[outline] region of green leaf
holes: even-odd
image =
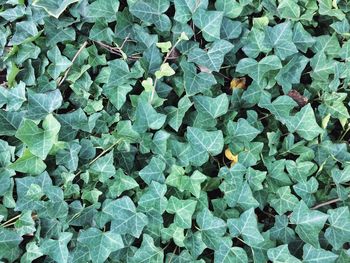
[[[54,261],[59,262],[65,263],[68,262],[69,251],[67,247],[68,244],[72,238],[73,234],[68,232],[61,232],[59,235],[57,240],[55,239],[45,239],[41,246],[40,247],[44,254],[49,255]]]
[[[284,186],[286,187],[281,187],[277,190],[275,198],[273,198],[270,202],[271,206],[276,210],[279,215],[281,215],[287,212],[288,211],[292,211],[297,204],[299,200],[292,193],[291,195],[291,190],[289,186]]]
[[[298,6],[297,1],[282,0],[279,4],[277,9],[281,16],[282,17],[284,18],[297,20],[300,16],[300,7]]]
[[[232,50],[233,46],[231,43],[225,40],[215,40],[210,46],[207,51],[203,51],[205,50],[199,48],[195,48],[191,49],[188,55],[188,62],[193,62],[210,70],[211,71],[220,71],[220,68],[224,60],[224,56],[229,52]]]
[[[174,1],[175,7],[175,14],[174,19],[179,22],[183,24],[189,21],[198,8],[207,8],[208,4],[208,0],[202,0],[198,1],[194,0],[176,0],[178,1]]]
[[[217,217],[213,216],[211,212],[206,208],[205,208],[197,214],[196,219],[196,221],[200,229],[201,235],[202,235],[202,239],[206,246],[207,246],[212,249],[217,249],[220,245],[222,239],[221,237],[225,234],[226,230],[226,225],[225,221]]]
[[[244,5],[242,2],[242,4],[237,2],[238,1],[223,0],[219,0],[215,2],[215,6],[217,10],[222,11],[223,11],[225,16],[233,19],[240,16],[241,13],[243,9]]]
[[[251,78],[259,83],[262,81],[266,73],[273,70],[277,70],[281,68],[282,68],[282,66],[280,60],[277,56],[273,55],[270,55],[263,58],[263,59],[258,62],[254,59],[248,58],[241,59],[237,65],[236,71],[245,74],[249,75]]]
[[[176,131],[178,131],[182,123],[184,117],[186,113],[190,108],[192,106],[192,102],[190,100],[186,95],[179,100],[177,108],[172,106],[166,107],[165,109],[167,112],[167,117],[169,126],[170,126]]]
[[[305,244],[303,248],[303,262],[306,263],[311,263],[315,262],[320,263],[331,263],[335,262],[338,257],[338,255],[320,248],[315,248],[309,244]]]
[[[112,218],[111,232],[122,235],[129,234],[137,238],[141,235],[143,229],[148,222],[147,216],[140,212],[136,212],[136,208],[132,200],[127,196],[123,197],[113,201],[106,201],[103,206],[103,212],[108,215]]]
[[[155,246],[154,241],[152,237],[146,234],[144,234],[141,246],[136,252],[132,258],[131,256],[130,262],[135,263],[156,262],[163,262],[164,258],[163,250]]]
[[[248,258],[246,253],[244,249],[239,247],[232,247],[232,241],[228,238],[226,238],[222,240],[222,242],[219,247],[219,250],[216,250],[214,256],[214,262],[217,263],[246,263],[248,262]]]
[[[56,46],[55,46],[47,52],[47,56],[50,61],[53,63],[49,65],[49,66],[47,70],[50,76],[55,80],[59,77],[61,73],[62,73],[69,68],[72,64],[72,62],[64,56],[62,56],[60,51],[58,47]]]
[[[114,176],[114,180],[109,182],[109,187],[108,185],[109,193],[112,198],[118,197],[125,191],[133,189],[138,187],[139,186],[137,182],[130,176],[129,175],[125,175],[122,169],[118,169],[115,174]]]
[[[182,168],[177,166],[173,166],[169,175],[166,179],[166,184],[177,188],[181,192],[185,191],[189,191],[190,192],[197,198],[200,196],[201,184],[205,181],[207,177],[203,174],[200,172],[196,170],[191,176],[185,176],[185,172]]]
[[[69,5],[73,3],[78,2],[78,0],[63,0],[58,2],[54,0],[34,0],[33,3],[34,6],[40,7],[45,9],[45,10],[48,14],[57,18],[62,14]]]
[[[216,41],[214,40],[220,39],[220,29],[223,17],[223,12],[217,11],[208,11],[204,9],[198,8],[200,9],[197,9],[193,16],[193,21],[194,23],[201,31],[205,40],[209,42]]]
[[[17,131],[15,136],[28,146],[29,151],[34,155],[44,160],[45,160],[48,154],[53,146],[57,141],[57,136],[60,129],[60,123],[50,114],[43,120],[42,125],[43,129],[39,128],[35,122],[27,119],[23,121]]]
[[[315,42],[315,39],[304,29],[303,25],[299,22],[297,22],[294,27],[293,35],[293,39],[292,40],[298,49],[304,52],[306,52],[308,48],[312,47]]]
[[[131,86],[127,84],[122,84],[124,85],[119,85],[118,87],[112,86],[104,86],[103,90],[103,94],[105,95],[117,110],[120,110],[126,101],[127,97],[127,95],[132,89],[132,87]]]
[[[215,156],[221,153],[223,149],[223,145],[224,143],[223,139],[223,135],[221,131],[214,131],[210,132],[197,128],[191,127],[187,127],[187,132],[186,137],[191,146],[191,150],[190,159],[192,163],[199,166],[209,160],[209,156]]]
[[[143,169],[139,171],[139,175],[142,179],[143,181],[149,185],[152,181],[156,181],[160,183],[164,183],[165,181],[165,177],[163,173],[165,169],[166,165],[160,158],[156,157],[152,157],[152,158],[148,165],[143,168]]]
[[[176,226],[185,229],[191,228],[192,222],[192,216],[196,208],[197,201],[191,200],[181,200],[173,196],[169,199],[168,205],[166,210],[168,213],[175,214],[174,222]]]
[[[212,85],[216,84],[216,81],[214,77],[211,73],[203,72],[201,72],[197,73],[197,70],[194,64],[186,62],[187,61],[183,60],[179,63],[184,73],[183,82],[184,82],[184,86],[186,93],[187,96],[191,96],[196,94],[198,93],[202,93],[208,90]],[[201,63],[199,58],[197,63]],[[200,53],[201,51],[197,52]]]
[[[110,178],[115,175],[116,171],[113,162],[113,151],[110,151],[109,153],[98,159],[97,160],[97,161],[92,164],[89,170],[92,173],[98,175],[98,180],[101,182],[105,182]]]
[[[140,100],[137,105],[136,111],[135,114],[135,120],[133,128],[138,132],[140,133],[145,132],[148,128],[150,129],[157,130],[161,128],[165,122],[166,118],[166,115],[159,113],[154,109],[150,103],[144,100]]]
[[[169,17],[163,13],[169,9],[170,3],[168,0],[161,1],[151,0],[146,1],[142,0],[137,0],[135,1],[129,1],[129,10],[131,14],[143,21],[154,24],[160,31],[167,31],[171,28],[171,23]]]
[[[11,230],[1,227],[0,230],[0,258],[4,259],[8,259],[13,261],[16,258],[12,258],[17,254],[18,254],[18,247],[20,243],[21,243],[23,239],[22,238],[19,234],[12,230]]]
[[[341,248],[345,242],[349,242],[350,236],[350,215],[349,208],[347,207],[338,207],[340,208],[332,209],[328,210],[329,217],[328,220],[330,224],[330,226],[326,229],[325,236],[328,241],[336,250]]]
[[[229,105],[229,102],[226,94],[222,94],[214,98],[206,96],[196,95],[198,96],[193,97],[194,103],[194,105],[198,112],[202,112],[208,114],[213,118],[217,118],[227,113]]]
[[[276,55],[282,60],[283,60],[292,55],[298,52],[297,48],[296,47],[292,41],[293,32],[292,31],[291,23],[289,22],[285,22],[272,27],[268,27],[266,30],[266,40],[268,44],[269,47],[274,49]],[[283,3],[282,1],[281,4]]]
[[[26,116],[27,118],[34,119],[41,119],[45,118],[48,114],[52,113],[60,107],[63,99],[61,94],[59,90],[55,88],[55,90],[44,93],[35,93],[30,90],[28,92],[28,112]]]
[[[38,33],[37,27],[35,23],[34,22],[30,20],[26,20],[26,21],[17,22],[16,25],[16,30],[13,36],[9,42],[9,45],[19,45],[23,43],[29,39],[37,35]]]
[[[267,253],[268,254],[268,258],[274,263],[301,263],[301,261],[295,257],[291,255],[287,245],[281,245],[277,247],[269,249]]]
[[[282,216],[277,215],[276,217],[275,215],[275,223],[273,227],[270,230],[271,237],[276,240],[278,240],[284,243],[289,243],[294,240],[295,240],[295,233],[293,229],[289,227],[288,228],[289,221],[287,216],[285,215],[280,215]]]
[[[88,247],[91,260],[95,263],[102,263],[106,261],[112,251],[113,252],[122,249],[124,245],[123,241],[120,235],[118,235],[112,232],[103,232],[96,228],[92,227],[88,229],[80,232],[77,241]]]
[[[307,140],[312,140],[320,134],[324,132],[323,131],[319,126],[316,121],[314,112],[310,104],[308,104],[305,106],[297,113],[289,119],[288,119],[286,125],[287,123],[288,130],[293,133],[293,132],[297,132],[301,137]]]
[[[309,60],[309,59],[305,57],[302,55],[294,55],[288,62],[279,72],[275,78],[278,84],[282,86],[285,93],[286,93],[291,89],[293,84],[299,84],[302,72],[306,66]]]
[[[105,18],[109,22],[116,20],[116,14],[119,7],[119,1],[117,0],[99,0],[90,4],[88,7],[87,17],[94,20]]]
[[[253,208],[250,208],[250,209],[246,211],[241,214],[239,219],[228,219],[227,223],[230,233],[232,237],[242,236],[245,243],[251,246],[258,244],[264,241],[264,239],[259,230],[258,231],[257,219]]]
[[[300,201],[298,205],[294,209],[292,215],[291,213],[290,222],[297,225],[295,231],[303,241],[312,245],[317,248],[319,247],[319,233],[323,227],[329,216],[317,210],[310,210],[303,201]]]

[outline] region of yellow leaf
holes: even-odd
[[[238,156],[233,154],[232,153],[228,147],[225,151],[225,154],[226,158],[232,161],[233,161],[237,162],[238,158]]]
[[[231,89],[240,88],[244,89],[246,86],[245,87],[246,81],[246,79],[244,78],[236,78],[232,79],[232,80],[230,84],[230,87]]]

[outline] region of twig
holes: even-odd
[[[88,166],[92,165],[95,162],[105,154],[107,153],[115,147],[120,141],[121,140],[118,140],[109,147],[101,152],[101,153],[88,163]],[[81,169],[80,172],[79,170],[75,176],[81,175],[82,171]]]
[[[171,263],[174,255],[176,253],[177,247],[176,245],[175,247],[170,258],[168,262]]]
[[[176,46],[180,43],[182,39],[180,38],[179,38],[172,47],[167,53],[161,65],[165,63],[169,58],[170,54],[172,54],[172,53]],[[157,78],[155,78],[152,92],[150,100],[151,104],[152,103],[155,93],[156,83],[157,85]]]
[[[317,209],[321,207],[335,203],[342,201],[340,198],[334,198],[336,199],[332,199],[316,205],[311,208],[312,209]],[[350,198],[350,195],[349,196]]]
[[[0,226],[5,227],[7,226],[5,225],[7,225],[13,221],[18,220],[16,219],[20,218],[21,214],[19,214],[14,217],[8,220],[2,224]]]
[[[67,70],[66,70],[64,75],[60,81],[59,80],[58,86],[59,86],[64,82],[67,77],[69,72],[75,61],[79,55],[81,53],[88,43],[86,40],[74,56],[72,60],[72,63],[70,67],[69,66]]]

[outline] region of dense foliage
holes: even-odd
[[[350,34],[350,4],[345,0],[127,0],[0,0],[0,261],[5,262],[135,262],[198,262],[233,263],[238,262],[343,263],[350,262],[350,214],[349,209],[350,177],[349,126]]]

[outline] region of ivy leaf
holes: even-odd
[[[287,212],[288,211],[292,211],[296,205],[297,205],[299,200],[292,193],[291,195],[291,190],[289,186],[284,186],[286,187],[281,187],[277,190],[276,195],[276,197],[270,201],[271,206],[276,210],[279,215],[281,215]]]
[[[33,5],[39,7],[44,8],[47,13],[48,11],[48,14],[57,18],[62,14],[69,5],[73,3],[78,2],[78,0],[65,0],[58,2],[54,0],[35,0],[33,3]]]
[[[131,14],[145,22],[152,23],[161,31],[167,31],[171,28],[171,23],[169,17],[163,13],[169,8],[170,2],[167,0],[161,2],[154,0],[146,1],[142,0],[132,1],[129,7],[129,10]]]
[[[209,248],[214,249],[218,248],[220,244],[221,237],[225,234],[226,230],[226,225],[225,221],[217,217],[213,216],[211,212],[206,208],[205,208],[197,214],[196,219],[196,221],[198,225],[199,226],[203,241]]]
[[[323,131],[319,126],[316,121],[313,109],[312,109],[310,104],[305,105],[300,111],[289,119],[286,124],[287,124],[288,130],[291,132],[296,132],[303,138],[307,140],[312,140],[320,134],[324,132]]]
[[[190,158],[193,163],[197,165],[201,165],[207,161],[210,155],[215,156],[221,153],[223,149],[223,136],[221,131],[214,131],[210,132],[197,128],[192,127],[188,127],[186,136],[191,146],[191,153]]]
[[[176,0],[178,1],[174,1],[175,7],[176,12],[175,13],[174,19],[179,22],[183,24],[189,21],[198,8],[201,8],[206,9],[208,5],[208,1],[206,0],[201,0],[197,2],[193,0]]]
[[[200,8],[194,13],[193,17],[193,21],[196,26],[200,29],[203,34],[204,39],[209,42],[214,41],[218,39],[220,39],[220,29],[223,17],[223,12],[217,11],[208,11],[204,9]]]
[[[294,230],[289,227],[288,226],[289,221],[287,216],[285,215],[280,215],[282,216],[277,215],[276,217],[275,215],[275,224],[270,230],[271,237],[276,240],[279,240],[284,243],[289,243],[295,239],[295,235]]]
[[[17,159],[14,163],[9,165],[9,168],[19,172],[35,175],[41,174],[46,168],[46,164],[38,157],[34,155],[27,149],[26,149],[21,157]]]
[[[209,114],[214,119],[219,117],[227,113],[229,105],[229,102],[226,94],[222,94],[214,98],[211,97],[198,95],[193,98],[194,100],[194,105],[198,112],[201,112]]]
[[[350,215],[349,208],[347,207],[339,207],[339,208],[328,210],[329,217],[328,220],[330,222],[330,226],[326,229],[325,236],[328,241],[334,248],[335,249],[340,249],[343,245],[345,242],[349,242],[350,222]]]
[[[319,211],[310,210],[303,201],[300,201],[298,205],[294,209],[291,215],[290,220],[292,223],[297,225],[295,230],[301,239],[317,248],[319,247],[319,240],[318,236],[329,216]]]
[[[73,234],[68,232],[61,232],[59,235],[57,240],[55,239],[45,239],[40,247],[44,254],[48,255],[54,260],[57,262],[61,262],[65,263],[69,261],[68,260],[69,252],[67,246],[69,242],[72,238]]]
[[[105,94],[110,101],[116,108],[119,111],[126,101],[127,97],[126,97],[128,93],[132,90],[132,87],[131,86],[127,84],[122,84],[124,85],[118,85],[118,87],[110,86],[105,86],[103,89],[103,94]]]
[[[135,120],[133,128],[138,132],[140,133],[145,132],[148,128],[151,129],[157,130],[161,128],[165,122],[166,118],[167,117],[163,114],[159,113],[154,109],[150,103],[144,100],[140,100],[138,103],[136,110],[135,116]]]
[[[291,255],[287,245],[281,245],[277,247],[269,249],[267,253],[268,254],[268,258],[273,262],[282,262],[289,263],[289,262],[301,263],[301,261],[295,257]]]
[[[305,244],[303,248],[303,262],[308,263],[317,262],[326,263],[330,262],[329,263],[335,262],[338,257],[338,255],[320,248],[315,248],[309,244]]]
[[[143,229],[148,222],[147,216],[140,212],[136,212],[136,208],[132,200],[127,196],[123,197],[113,201],[106,201],[103,206],[103,212],[108,215],[112,218],[111,232],[122,235],[125,234],[129,234],[137,238],[141,235]]]
[[[258,244],[264,241],[263,237],[258,229],[256,216],[253,208],[250,208],[250,209],[242,213],[239,219],[228,219],[227,223],[230,233],[232,237],[236,237],[241,235],[243,238],[244,242],[251,246]]]
[[[27,119],[22,122],[16,133],[16,137],[28,146],[29,151],[36,156],[44,160],[45,160],[52,147],[57,140],[57,136],[60,129],[60,124],[52,115],[48,115],[44,120],[42,124],[43,129],[39,128],[34,121],[28,120]]]
[[[203,51],[205,50],[198,48],[192,48],[188,55],[188,62],[193,62],[208,69],[212,71],[220,71],[220,68],[224,60],[224,56],[230,51],[232,50],[233,46],[231,43],[225,40],[217,40],[212,43],[212,44],[208,49],[208,51]]]
[[[160,183],[164,183],[165,179],[163,172],[165,169],[166,165],[160,158],[156,157],[152,157],[152,158],[149,164],[142,169],[139,173],[140,177],[149,185],[152,181],[156,181]]]
[[[91,173],[98,175],[98,178],[102,183],[107,181],[110,178],[115,175],[116,171],[113,162],[113,151],[110,151],[109,153],[100,158],[95,162],[91,165],[90,169],[89,169]]]
[[[184,87],[187,95],[190,96],[194,95],[198,93],[202,93],[208,90],[212,85],[216,84],[216,82],[215,78],[211,73],[205,72],[201,72],[197,73],[197,69],[193,63],[188,63],[187,61],[183,60],[179,63],[184,73]],[[200,63],[201,63],[199,59],[194,59],[197,60],[199,64]],[[198,54],[202,52],[198,50]]]
[[[276,56],[274,55],[270,55],[263,58],[263,59],[258,62],[255,60],[251,58],[247,58],[241,59],[237,65],[236,71],[245,74],[249,75],[250,77],[259,83],[263,80],[265,74],[273,70],[277,70],[283,67],[282,66],[280,59]]]
[[[222,239],[222,242],[219,247],[219,250],[216,250],[214,256],[214,262],[217,263],[243,263],[248,262],[248,258],[246,253],[244,249],[239,247],[232,247],[232,241],[228,238],[224,238],[226,239]]]
[[[119,1],[113,0],[100,0],[92,3],[88,6],[88,8],[87,17],[95,20],[103,18],[110,22],[114,21],[116,18],[116,14],[119,7]]]
[[[130,176],[129,175],[125,175],[122,169],[118,169],[115,174],[114,176],[114,180],[109,183],[109,194],[110,194],[112,198],[118,197],[125,191],[130,190],[139,186],[137,182]]]
[[[152,237],[146,234],[144,234],[142,243],[140,249],[138,249],[134,255],[130,260],[130,262],[135,263],[156,262],[163,262],[164,258],[163,250],[159,248],[154,245],[154,241]]]
[[[113,252],[122,249],[124,246],[121,236],[116,234],[112,232],[103,232],[96,228],[92,227],[88,229],[80,232],[77,241],[81,243],[89,248],[89,252],[92,262],[101,263],[106,261],[112,251]]]
[[[181,228],[186,229],[190,228],[192,224],[192,216],[196,208],[197,201],[191,200],[181,200],[173,196],[169,199],[169,200],[166,212],[173,214],[175,214],[175,218],[174,221],[175,225]]]
[[[269,47],[274,49],[276,55],[282,60],[286,59],[287,57],[292,55],[298,52],[297,48],[296,47],[292,41],[293,31],[292,33],[291,23],[289,22],[285,22],[272,27],[268,27],[266,30],[266,39],[269,44]],[[282,1],[280,5],[284,3]]]
[[[18,249],[19,244],[22,242],[22,238],[19,234],[14,231],[1,227],[0,230],[0,258],[4,258],[9,260],[13,260],[13,256],[19,252]]]
[[[187,112],[192,105],[192,103],[188,97],[184,96],[179,100],[177,108],[172,106],[165,108],[167,112],[167,117],[169,126],[170,126],[176,131],[178,131],[181,125],[186,112]]]
[[[45,118],[48,114],[52,113],[60,107],[63,99],[61,93],[58,89],[55,89],[55,90],[44,93],[36,93],[30,90],[29,89],[27,93],[28,95],[28,112],[26,115],[27,118],[36,120],[37,119],[41,119]]]
[[[62,73],[69,68],[72,64],[72,62],[64,56],[62,56],[60,51],[58,47],[56,46],[55,46],[47,52],[47,56],[52,63],[52,64],[49,65],[48,70],[49,75],[55,80],[59,77],[61,73]]]
[[[36,36],[38,33],[37,27],[35,23],[34,22],[30,20],[26,20],[26,21],[17,22],[16,25],[16,30],[13,36],[9,42],[9,45],[19,45],[23,43],[32,37]]]

